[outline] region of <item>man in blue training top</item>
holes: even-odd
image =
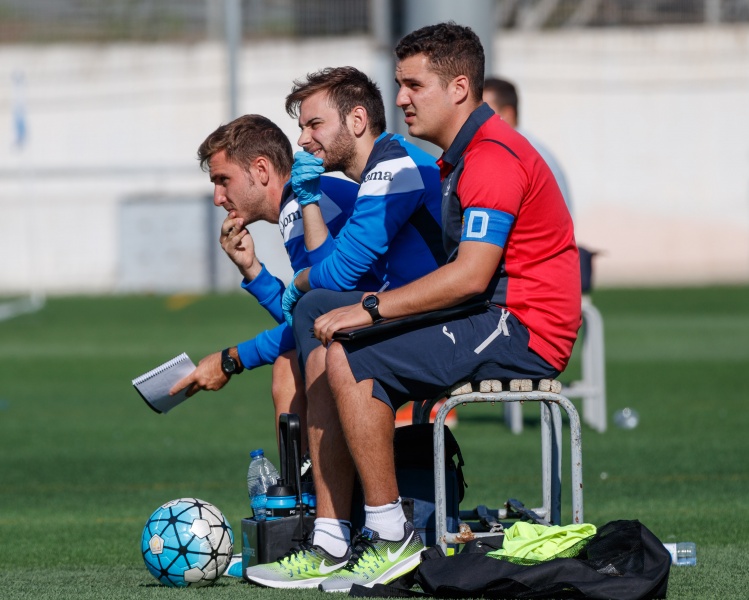
[[[282,412],[296,412],[305,420],[304,391],[296,364],[295,343],[292,331],[284,321],[281,306],[284,284],[267,270],[257,257],[252,237],[245,226],[258,221],[278,222],[293,270],[297,270],[310,265],[310,258],[304,246],[304,235],[299,204],[289,182],[292,163],[292,149],[289,141],[277,125],[261,115],[245,115],[218,128],[207,137],[197,151],[202,169],[208,170],[214,187],[214,203],[225,208],[228,214],[221,227],[220,244],[243,276],[241,287],[254,296],[280,325],[262,332],[254,338],[202,358],[194,372],[175,384],[171,393],[189,386],[188,396],[200,390],[220,390],[232,375],[267,364],[274,364],[272,394],[276,411],[276,422]],[[319,203],[321,215],[332,235],[336,235],[351,215],[359,186],[340,178],[327,176],[321,179],[321,195]],[[362,289],[375,290],[381,285],[379,279],[366,272],[357,283]]]
[[[441,217],[441,184],[435,158],[406,141],[403,137],[386,132],[384,105],[379,89],[365,74],[351,67],[325,69],[307,76],[306,80],[296,82],[286,101],[287,113],[298,118],[301,134],[298,142],[306,152],[297,154],[292,173],[292,185],[303,207],[305,236],[307,248],[315,248],[313,266],[296,273],[283,298],[284,313],[288,320],[293,319],[294,307],[303,294],[313,288],[340,291],[359,289],[355,280],[370,268],[394,289],[424,276],[445,263],[446,255],[442,244]],[[312,538],[295,549],[280,562],[249,567],[244,575],[252,582],[269,587],[315,587],[334,570],[343,566],[350,557],[351,529],[347,519],[316,518]],[[318,211],[320,174],[324,171],[340,171],[361,185],[353,213],[334,241],[325,229]],[[321,412],[310,405],[308,411],[308,430],[310,453],[314,467],[322,444],[336,443],[319,419]],[[315,386],[326,385],[318,369],[324,365],[307,363],[305,369],[308,399]],[[326,502],[339,503],[349,501],[349,506],[336,506],[338,515],[348,515],[351,499],[326,495]]]
[[[283,305],[287,322],[291,323],[293,307],[305,292],[318,288],[339,291],[359,289],[356,280],[370,269],[392,288],[397,288],[434,270],[447,260],[442,244],[440,180],[434,157],[406,141],[402,136],[386,132],[385,111],[379,87],[362,72],[352,67],[326,68],[297,81],[286,100],[287,113],[298,118],[301,133],[298,143],[305,151],[296,154],[292,174],[292,184],[302,207],[307,248],[315,248],[312,267],[298,271],[284,294]],[[318,206],[320,175],[324,172],[341,171],[349,178],[361,184],[353,213],[335,240],[326,231]]]
[[[268,272],[256,257],[252,238],[245,226],[260,220],[278,222],[293,269],[298,272],[321,260],[336,245],[335,260],[356,266],[341,279],[330,285],[331,289],[371,291],[379,289],[385,280],[397,287],[435,269],[444,262],[439,221],[439,174],[430,155],[423,153],[424,160],[433,162],[423,176],[430,192],[426,195],[419,180],[415,194],[417,198],[405,222],[388,229],[387,235],[375,238],[384,246],[373,259],[364,259],[336,238],[355,213],[362,196],[359,186],[342,178],[316,175],[314,183],[318,189],[314,204],[300,209],[302,202],[290,184],[292,153],[288,139],[274,123],[257,115],[247,115],[218,128],[199,147],[198,156],[204,169],[208,168],[214,187],[214,203],[225,208],[229,213],[221,228],[221,246],[243,274],[242,287],[257,298],[280,325],[249,340],[202,358],[194,372],[174,385],[172,393],[189,386],[188,395],[204,390],[220,390],[232,375],[266,364],[273,364],[272,393],[277,421],[280,414],[290,412],[298,414],[302,425],[303,449],[307,447],[306,404],[305,391],[294,350],[294,334],[284,321],[281,306],[284,284]],[[308,228],[324,232],[316,243],[313,235],[304,240]],[[378,89],[372,84],[377,94],[375,103],[385,115]],[[314,227],[308,227],[307,219],[314,222]]]

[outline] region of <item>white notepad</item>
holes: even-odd
[[[182,390],[173,396],[169,396],[169,391],[175,383],[192,372],[196,368],[194,364],[185,352],[178,356],[142,375],[132,380],[132,384],[141,396],[152,409],[158,413],[166,413],[186,399],[186,388]]]

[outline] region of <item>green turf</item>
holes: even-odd
[[[238,535],[240,519],[249,513],[245,481],[249,450],[262,446],[277,465],[268,368],[242,374],[220,393],[199,395],[164,416],[151,412],[130,386],[130,379],[185,350],[196,360],[209,352],[239,341],[270,322],[267,316],[242,294],[188,298],[141,297],[53,298],[42,311],[0,323],[0,565],[2,598],[169,598],[190,593],[219,598],[296,598],[301,594],[257,589],[228,578],[207,589],[175,590],[159,587],[142,564],[138,542],[147,516],[164,501],[183,496],[196,496],[220,506]],[[697,568],[672,568],[669,598],[732,598],[745,596],[749,530],[748,417],[743,376],[749,365],[749,286],[696,289],[599,290],[593,298],[605,321],[609,414],[628,405],[640,412],[640,426],[627,431],[612,427],[603,435],[584,427],[583,445],[586,521],[599,525],[614,519],[639,519],[664,541],[695,541],[698,549]],[[464,506],[484,503],[495,507],[512,495],[532,505],[540,501],[538,416],[531,406],[524,407],[525,432],[515,437],[501,424],[499,407],[477,405],[459,409],[459,426],[455,432],[465,457],[469,486]],[[563,519],[569,520],[569,496],[565,497]],[[575,357],[569,371],[573,375],[579,367]],[[302,596],[319,598],[319,592],[307,591]]]

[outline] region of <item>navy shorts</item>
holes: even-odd
[[[352,372],[357,381],[373,379],[373,395],[395,409],[408,401],[436,398],[456,383],[466,381],[555,378],[560,372],[528,347],[529,333],[525,326],[510,312],[498,306],[490,306],[485,312],[457,318],[435,325],[429,325],[376,339],[343,343]],[[294,327],[301,356],[304,361],[311,350],[320,343],[308,332],[316,317],[336,307],[349,305],[360,301],[363,292],[332,292],[325,290],[316,290],[305,295],[294,313],[295,320]]]
[[[336,308],[347,306],[361,302],[364,292],[359,291],[341,292],[322,289],[316,289],[304,294],[293,310],[293,329],[295,337],[297,351],[301,365],[305,365],[309,354],[316,348],[321,347],[321,342],[315,338],[311,332],[316,318]]]

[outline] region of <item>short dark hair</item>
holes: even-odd
[[[378,135],[386,130],[386,120],[384,104],[379,87],[365,74],[352,66],[326,68],[316,72],[308,74],[305,79],[294,80],[291,93],[286,97],[285,107],[288,114],[293,118],[298,118],[302,101],[320,91],[326,91],[328,99],[337,110],[343,122],[356,106],[363,106],[367,112],[369,127],[373,135]]]
[[[202,142],[198,150],[198,157],[202,169],[207,172],[212,156],[221,151],[225,151],[227,159],[247,169],[252,161],[259,156],[266,156],[281,177],[286,178],[290,175],[293,160],[291,144],[286,136],[277,125],[265,117],[255,114],[241,116],[227,124],[221,125]]]
[[[484,50],[479,38],[471,28],[450,22],[427,26],[410,33],[403,37],[395,48],[395,55],[399,61],[418,54],[424,54],[428,59],[432,69],[439,77],[444,86],[460,75],[467,75],[474,100],[482,101],[485,61]]]
[[[517,119],[519,116],[519,98],[516,86],[511,82],[502,78],[491,77],[484,80],[484,90],[489,91],[495,94],[499,107],[509,106],[513,108]]]

